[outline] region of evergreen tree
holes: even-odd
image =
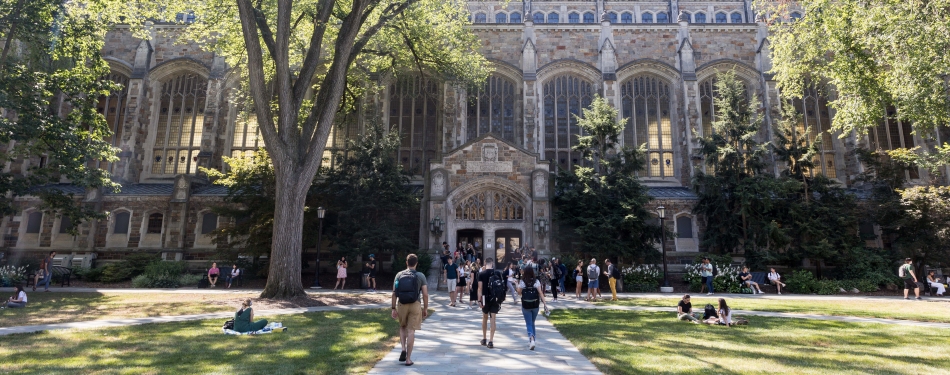
[[[769,258],[769,254],[764,251],[772,241],[780,241],[784,238],[778,225],[771,217],[775,194],[785,187],[767,172],[765,157],[768,151],[768,144],[759,141],[759,133],[764,121],[758,113],[759,103],[756,98],[747,96],[743,83],[737,79],[733,72],[719,74],[715,87],[716,120],[712,124],[713,132],[699,138],[700,152],[713,173],[698,172],[694,180],[694,188],[700,198],[693,211],[706,219],[706,230],[703,234],[702,244],[714,253],[742,252],[753,266],[761,264]]]
[[[661,231],[652,213],[645,208],[650,198],[647,193],[647,187],[641,184],[635,174],[644,167],[645,151],[643,147],[637,149],[618,145],[626,120],[617,121],[618,113],[604,98],[597,97],[588,108],[583,109],[583,116],[576,117],[577,123],[583,131],[574,149],[581,152],[587,166],[576,165],[573,171],[559,169],[555,185],[554,207],[556,223],[568,232],[561,235],[562,243],[573,241],[575,250],[600,257],[629,257],[645,262],[655,261],[659,255],[655,246],[660,237]]]

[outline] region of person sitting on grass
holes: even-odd
[[[699,324],[699,320],[693,314],[690,300],[691,300],[690,295],[686,294],[682,298],[679,302],[677,308],[678,320],[688,320],[695,324]]]
[[[770,268],[770,272],[768,275],[769,282],[777,286],[778,294],[781,295],[781,290],[783,286],[784,288],[786,284],[782,283],[781,280],[781,275],[776,272],[775,268]]]
[[[9,298],[6,304],[6,307],[13,308],[24,308],[27,303],[27,296],[22,286],[19,285],[15,286],[14,296]]]
[[[756,282],[752,281],[752,276],[749,272],[749,267],[743,267],[741,273],[738,274],[743,284],[753,290],[753,294],[757,293],[759,294],[763,294],[760,287]]]
[[[937,296],[943,296],[945,292],[946,288],[944,286],[940,281],[940,279],[935,276],[935,271],[928,271],[927,282],[931,284],[931,288],[935,288]]]
[[[242,333],[258,331],[264,328],[269,323],[265,318],[257,321],[253,321],[254,317],[254,312],[252,308],[252,301],[248,298],[242,305],[241,309],[235,313],[234,324],[234,331]]]
[[[719,298],[718,318],[710,318],[706,323],[712,324],[716,324],[730,326],[734,325],[732,321],[731,310],[726,302],[725,298]]]

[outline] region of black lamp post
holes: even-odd
[[[318,289],[322,288],[319,283],[319,271],[320,263],[319,258],[322,245],[322,230],[323,220],[325,216],[326,210],[323,206],[317,208],[317,212],[319,221],[318,238],[316,260],[316,266],[315,277],[314,282],[311,288]]]
[[[663,287],[669,287],[670,285],[668,279],[667,264],[667,260],[665,242],[665,228],[664,224],[665,214],[665,206],[658,206],[656,209],[660,220],[661,228],[661,246],[663,262]]]

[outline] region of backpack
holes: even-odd
[[[579,273],[577,269],[574,269],[572,275],[573,278],[576,279],[578,277]]]
[[[507,285],[500,272],[494,270],[489,280],[487,299],[491,302],[499,304],[503,303],[506,297],[507,291]]]
[[[419,298],[419,293],[420,287],[414,271],[410,271],[408,272],[403,272],[397,280],[397,285],[396,292],[398,300],[400,304],[411,304],[417,302]]]
[[[539,293],[538,289],[535,287],[533,281],[531,286],[526,286],[522,291],[521,296],[522,304],[522,308],[527,309],[531,309],[538,308],[540,304]]]
[[[704,308],[704,312],[703,319],[704,320],[708,319],[712,317],[718,317],[718,315],[714,306],[710,304],[706,304]]]
[[[588,266],[587,272],[588,274],[588,278],[591,280],[598,280],[599,277],[597,269],[597,266],[591,265],[593,266]]]
[[[553,265],[552,270],[554,279],[560,279],[562,275],[562,273],[559,265]]]
[[[718,267],[715,265],[713,265],[712,270],[712,275],[715,276],[713,277],[718,276]]]
[[[617,266],[613,266],[612,268],[612,272],[610,273],[610,277],[616,279],[620,279],[621,277],[621,275],[618,267]]]
[[[903,279],[907,279],[911,277],[910,276],[907,272],[907,264],[905,264],[900,266],[898,271],[899,277]]]

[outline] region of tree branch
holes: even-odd
[[[296,107],[300,106],[308,87],[310,87],[315,73],[319,65],[322,49],[322,45],[327,25],[335,4],[335,0],[320,0],[318,4],[318,12],[314,17],[314,31],[310,41],[310,45],[306,55],[301,66],[301,70],[295,83],[293,89]],[[305,136],[310,133],[304,132]]]
[[[258,34],[255,12],[250,0],[237,0],[242,28],[248,57],[247,64],[249,87],[262,136],[266,139],[265,145],[268,151],[272,156],[275,164],[282,163],[285,158],[281,151],[285,146],[278,136],[270,105],[271,97],[263,70],[263,52]]]

